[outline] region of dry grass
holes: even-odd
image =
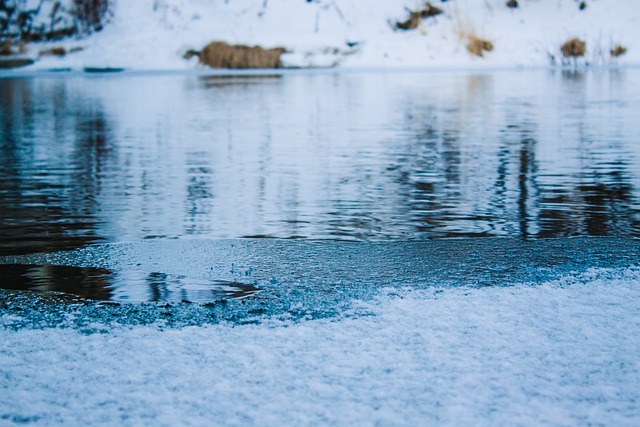
[[[474,33],[468,36],[469,40],[466,47],[469,52],[473,55],[479,57],[483,57],[485,52],[491,52],[494,48],[493,43],[489,41],[478,38]]]
[[[453,13],[453,17],[455,25],[455,29],[457,36],[461,42],[466,42],[466,48],[468,52],[477,57],[484,57],[484,53],[493,51],[494,47],[493,43],[489,40],[483,39],[477,36],[478,33],[475,27],[469,18],[462,14],[458,6],[454,4]]]
[[[421,18],[425,18],[434,17],[443,13],[443,10],[430,4],[431,3],[427,3],[425,9],[424,8],[421,12],[420,10],[420,16]]]
[[[626,46],[618,45],[613,48],[610,51],[611,56],[615,58],[619,57],[625,54],[626,54],[627,50]]]
[[[212,42],[203,48],[198,55],[200,63],[213,68],[245,69],[248,68],[282,68],[280,56],[285,52],[284,48],[265,49],[258,46],[232,45],[222,42]]]
[[[7,40],[3,42],[0,42],[0,55],[5,56],[14,54],[12,43],[8,40]]]
[[[66,51],[63,47],[53,47],[48,49],[42,50],[39,53],[40,56],[61,56],[59,57],[65,56],[67,52]]]
[[[200,52],[197,51],[192,49],[188,49],[183,55],[183,59],[189,60],[191,58],[199,56]]]
[[[396,29],[408,30],[417,28],[421,22],[421,20],[427,18],[434,17],[443,13],[443,10],[437,7],[433,6],[427,2],[424,9],[410,12],[409,19],[403,22],[396,23]]]
[[[561,50],[562,53],[565,58],[576,58],[584,56],[586,51],[586,43],[579,39],[575,38],[570,40],[569,40],[562,45]]]
[[[0,68],[16,68],[31,65],[34,63],[34,60],[29,58],[17,58],[13,57],[15,58],[0,59]]]
[[[417,28],[421,21],[421,13],[419,12],[411,12],[408,20],[403,22],[399,22],[395,25],[397,29],[408,30]]]
[[[81,31],[85,33],[90,33],[94,31],[100,31],[110,16],[112,7],[110,0],[73,0],[73,13],[77,20]]]

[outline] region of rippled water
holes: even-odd
[[[98,242],[114,242],[156,238],[223,238],[262,237],[364,240],[411,240],[444,237],[510,236],[526,238],[573,236],[640,236],[640,69],[584,72],[540,71],[468,73],[307,73],[266,76],[124,75],[119,76],[0,78],[0,255],[56,251]]]

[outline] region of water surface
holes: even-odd
[[[223,77],[185,75],[0,78],[0,254],[8,255],[71,249],[93,243],[175,238],[209,239],[259,237],[355,240],[418,240],[447,237],[493,237],[640,236],[640,121],[640,70],[557,71],[304,74]]]

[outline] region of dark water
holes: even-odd
[[[105,300],[134,302],[138,301],[188,301],[192,302],[218,300],[233,298],[240,299],[254,295],[259,289],[251,285],[232,281],[195,279],[183,276],[156,272],[144,273],[134,270],[111,271],[106,268],[45,265],[0,264],[1,288],[11,290],[27,290],[62,293],[99,301]]]
[[[134,241],[153,238],[225,238],[258,237],[366,240],[415,240],[443,237],[509,236],[526,238],[576,236],[640,236],[640,120],[640,70],[579,72],[543,71],[520,72],[454,73],[327,74],[248,77],[156,76],[81,77],[0,79],[0,254],[48,252],[100,242]]]

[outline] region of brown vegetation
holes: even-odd
[[[417,28],[421,21],[420,12],[411,12],[408,20],[403,22],[399,22],[395,25],[397,29],[406,30],[413,29]]]
[[[0,59],[0,69],[5,68],[14,68],[27,66],[33,64],[35,60],[28,58],[14,58],[7,59]]]
[[[434,6],[430,5],[432,4],[427,3],[425,9],[423,9],[420,13],[421,18],[426,18],[433,17],[439,15],[443,13],[443,10]]]
[[[396,23],[396,28],[399,29],[406,30],[413,29],[417,28],[421,21],[423,19],[436,16],[442,14],[443,10],[434,6],[429,3],[427,3],[424,9],[410,12],[410,16],[407,21],[401,22]]]
[[[580,39],[574,38],[564,43],[561,48],[562,53],[565,58],[575,58],[584,56],[586,51],[586,43]]]
[[[467,49],[472,55],[480,57],[484,57],[484,52],[488,52],[492,51],[494,47],[492,42],[478,38],[478,37],[472,34],[469,38],[469,41],[467,45]]]
[[[192,49],[189,49],[184,53],[183,58],[184,59],[188,60],[194,57],[195,57],[199,56],[200,52],[197,51]]]
[[[212,42],[203,48],[198,55],[200,63],[215,68],[245,69],[248,68],[282,68],[281,55],[285,52],[284,48],[265,49],[258,46],[232,45],[222,42]]]
[[[74,5],[73,14],[77,18],[81,32],[90,33],[94,31],[100,31],[110,16],[111,10],[110,0],[73,0]]]
[[[65,48],[61,47],[52,47],[52,48],[41,50],[39,53],[40,56],[65,56],[67,52],[66,52]]]
[[[7,40],[14,42],[32,42],[56,40],[80,34],[87,34],[101,30],[112,14],[112,6],[113,0],[70,0],[71,8],[59,0],[21,1],[6,1],[0,0],[0,42]],[[47,3],[52,7],[42,7]]]
[[[7,40],[1,43],[0,44],[0,55],[5,56],[14,54],[14,53],[11,42]]]
[[[619,57],[627,53],[627,48],[621,45],[618,45],[611,49],[610,53],[612,57]]]

